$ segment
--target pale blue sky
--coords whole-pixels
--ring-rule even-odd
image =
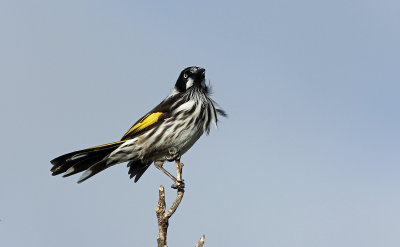
[[[339,246],[400,247],[400,119],[399,112],[400,98],[400,5],[399,1],[156,1],[4,1],[0,3],[0,97],[2,162],[0,176],[0,246],[155,246],[157,230],[155,214],[159,184],[169,186],[171,181],[152,166],[136,185],[128,177],[126,165],[122,164],[107,170],[82,184],[76,184],[78,175],[66,179],[50,176],[50,160],[61,154],[91,146],[118,140],[132,123],[157,104],[169,93],[181,69],[193,65],[205,67],[214,89],[213,97],[230,115],[221,121],[219,129],[213,128],[209,136],[203,136],[182,159],[187,190],[180,208],[172,218],[168,236],[169,246],[194,246],[202,234],[206,234],[206,246],[335,247]],[[174,191],[167,190],[168,206],[174,198]]]

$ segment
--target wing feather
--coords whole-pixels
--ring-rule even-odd
[[[175,94],[167,97],[158,105],[147,114],[135,123],[124,135],[121,139],[122,140],[132,139],[133,138],[144,131],[146,131],[157,126],[162,123],[164,119],[169,118],[173,109],[174,109],[173,105],[182,98],[180,94]]]
[[[132,137],[137,133],[145,129],[158,123],[163,117],[164,113],[162,112],[151,112],[146,115],[132,126],[124,135],[121,140],[125,140],[130,138]]]

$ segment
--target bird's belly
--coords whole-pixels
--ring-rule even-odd
[[[173,147],[179,148],[178,149],[182,155],[188,151],[201,136],[202,134],[203,133],[199,130],[195,130],[189,131],[182,131],[175,141],[175,143],[173,142],[169,144]]]
[[[203,132],[200,127],[189,126],[189,127],[180,129],[172,127],[165,130],[161,136],[154,135],[148,138],[144,146],[142,160],[149,161],[154,161],[158,160],[163,161],[167,160],[169,153],[169,149],[173,147],[179,150],[180,154],[182,155],[188,151],[193,145],[201,136]],[[150,141],[150,139],[154,139]]]

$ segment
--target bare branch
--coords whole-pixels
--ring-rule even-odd
[[[184,188],[185,186],[182,177],[182,171],[183,165],[180,160],[176,160],[177,170],[177,178],[175,183],[172,187],[177,189],[177,196],[171,207],[166,211],[165,194],[164,186],[160,185],[159,190],[159,199],[158,204],[156,208],[156,214],[158,222],[158,232],[157,239],[158,247],[167,247],[167,233],[169,222],[170,217],[174,214],[181,202],[183,198],[184,192]],[[203,235],[195,247],[202,247],[204,243],[205,236]]]
[[[158,247],[162,247],[167,246],[166,243],[167,232],[168,226],[168,219],[165,219],[164,216],[166,206],[165,201],[165,196],[164,187],[161,185],[159,188],[159,200],[158,204],[156,208],[156,213],[158,221],[158,229],[159,229],[157,238],[158,246]]]
[[[181,202],[183,198],[184,193],[184,189],[178,189],[177,192],[177,197],[173,203],[171,207],[164,215],[165,218],[169,219],[175,212]]]
[[[158,233],[157,237],[158,247],[167,247],[167,232],[169,224],[169,219],[175,212],[181,202],[183,198],[184,192],[184,184],[182,178],[182,170],[183,164],[178,160],[176,161],[177,167],[177,180],[175,184],[177,187],[177,196],[171,207],[170,207],[166,213],[165,192],[164,187],[160,184],[159,191],[159,200],[158,204],[156,208],[156,214],[158,222]]]
[[[205,240],[205,235],[203,234],[199,241],[196,245],[195,247],[203,247]]]

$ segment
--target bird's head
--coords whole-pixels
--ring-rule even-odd
[[[206,91],[207,89],[205,82],[205,69],[199,67],[193,66],[191,67],[185,68],[180,74],[175,85],[175,89],[180,92],[184,92],[192,88],[196,88],[201,89]]]

